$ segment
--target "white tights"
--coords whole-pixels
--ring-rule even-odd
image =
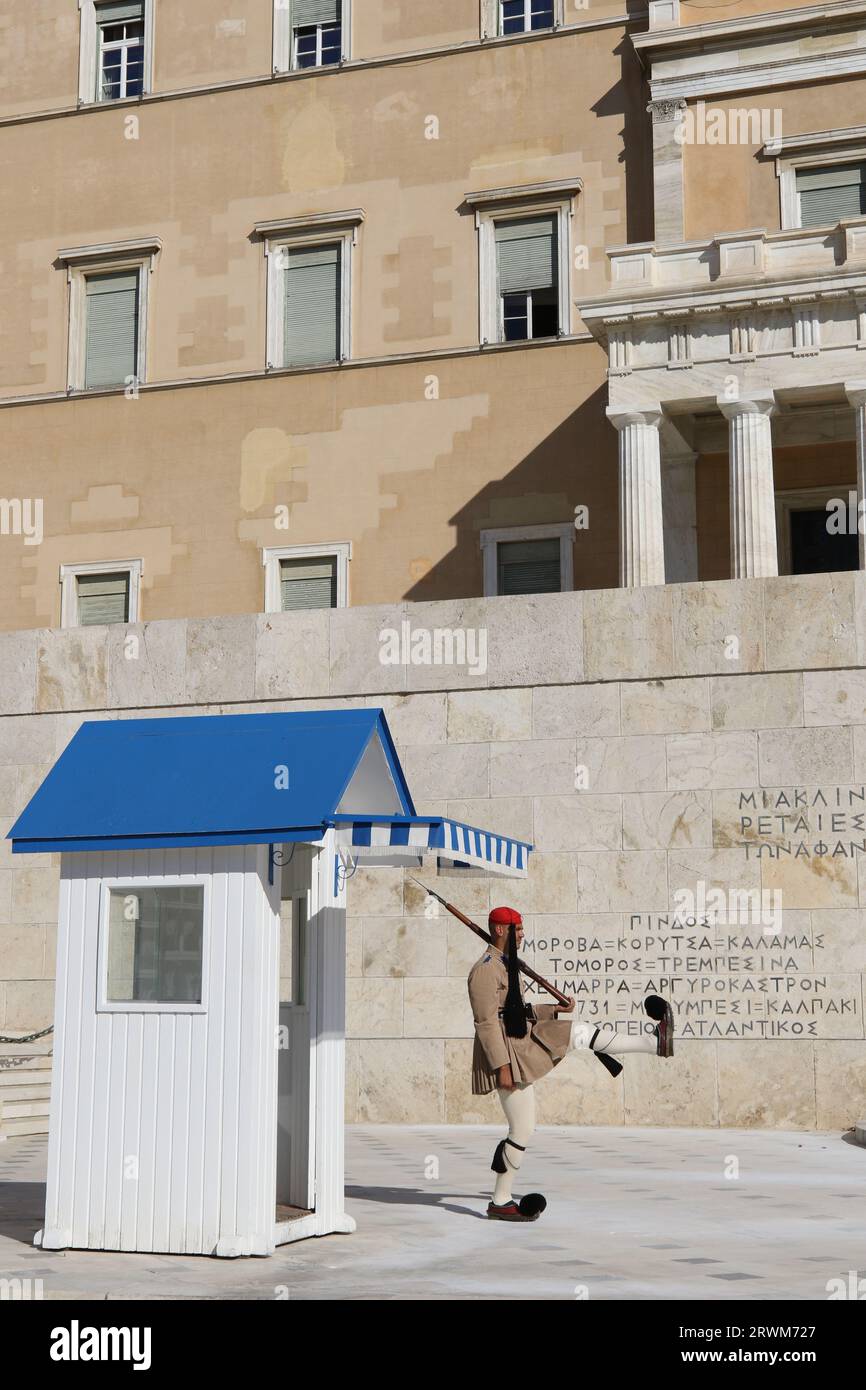
[[[520,1168],[524,1152],[535,1129],[535,1098],[532,1084],[520,1083],[511,1090],[497,1089],[497,1093],[508,1124],[508,1139],[514,1142],[505,1144],[503,1151],[506,1172],[497,1175],[492,1200],[497,1205],[504,1205],[511,1200],[514,1175]],[[635,1037],[625,1035],[605,1026],[600,1029],[593,1051],[616,1055],[641,1052],[655,1054],[657,1050],[656,1035],[644,1033]],[[574,1021],[572,1026],[568,1052],[587,1049],[596,1031],[596,1025]]]

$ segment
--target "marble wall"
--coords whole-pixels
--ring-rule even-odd
[[[444,893],[481,921],[491,905],[508,901],[526,915],[528,961],[576,996],[578,1013],[632,1032],[642,1026],[641,994],[659,988],[674,1002],[679,1039],[673,1060],[631,1056],[616,1082],[589,1056],[570,1057],[538,1089],[541,1123],[848,1128],[866,1114],[866,1044],[863,1025],[866,923],[866,575],[838,574],[323,612],[154,623],[138,627],[0,634],[0,827],[4,833],[83,719],[374,704],[384,706],[420,813],[441,813],[534,842],[529,880],[444,879]],[[471,1017],[464,980],[479,943],[463,926],[439,914],[400,870],[357,870],[349,885],[347,1118],[372,1122],[471,1122],[497,1119],[496,1100],[470,1096]],[[36,1029],[52,1019],[57,857],[14,857],[0,843],[0,1033]],[[425,633],[473,634],[474,662],[425,663]],[[382,661],[388,634],[400,634],[407,663]]]

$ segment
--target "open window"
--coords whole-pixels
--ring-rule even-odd
[[[153,34],[152,0],[79,0],[81,19],[79,82],[79,99],[81,103],[122,101],[141,97],[151,89]]]
[[[333,67],[344,61],[349,55],[348,41],[351,9],[351,0],[275,0],[274,25],[274,71],[281,72]]]
[[[481,344],[553,339],[571,334],[570,258],[571,224],[575,194],[582,189],[580,179],[528,187],[484,191],[465,195],[467,205],[474,208],[479,238],[479,331]]]

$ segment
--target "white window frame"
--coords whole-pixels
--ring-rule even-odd
[[[299,69],[294,67],[294,30],[292,12],[293,7],[292,0],[274,0],[273,35],[273,72],[278,73],[301,72],[308,74],[315,72],[325,72],[337,70],[339,65]],[[349,61],[351,53],[352,0],[342,0],[341,23],[341,64]]]
[[[96,0],[78,0],[80,15],[79,82],[78,105],[118,105],[140,101],[140,96],[103,100],[99,94],[100,69],[99,64],[100,42]],[[144,0],[144,60],[142,86],[142,96],[152,92],[154,36],[154,0]]]
[[[569,338],[571,331],[571,222],[574,216],[574,196],[572,192],[570,196],[526,202],[516,199],[475,208],[475,226],[478,230],[478,336],[482,347],[505,342],[502,320],[502,303],[496,283],[496,223],[501,222],[516,222],[525,217],[556,216],[557,277],[559,330],[556,338]],[[528,342],[544,342],[546,339],[521,339],[509,346],[523,347]]]
[[[849,492],[856,491],[856,483],[852,482],[847,484],[823,485],[811,488],[790,489],[775,493],[778,563],[778,574],[790,575],[792,571],[791,527],[790,523],[791,513],[796,511],[825,509],[829,500],[843,497],[847,505]]]
[[[801,229],[802,225],[799,195],[797,189],[797,174],[810,169],[862,163],[866,163],[866,127],[821,132],[817,137],[791,137],[764,146],[764,154],[776,154],[775,170],[779,183],[780,213],[780,226],[783,231]],[[807,228],[810,233],[816,228]]]
[[[342,213],[255,224],[254,231],[264,242],[267,281],[266,370],[326,370],[351,359],[352,343],[352,270],[353,252],[357,244],[359,227],[364,220],[364,210],[357,209]],[[284,321],[285,301],[283,278],[286,269],[285,252],[290,249],[330,245],[340,244],[340,353],[336,362],[294,367],[284,362]]]
[[[528,34],[549,34],[554,32],[565,24],[565,12],[566,0],[554,0],[554,15],[552,28],[537,30],[526,29],[521,32],[507,35],[502,32],[502,11],[501,0],[481,0],[481,38],[521,39]]]
[[[483,561],[483,597],[498,597],[498,545],[503,542],[547,540],[557,538],[560,542],[560,592],[572,592],[574,587],[573,548],[575,531],[573,522],[481,530],[480,543]]]
[[[69,310],[67,368],[67,392],[85,392],[87,307],[86,278],[114,272],[138,274],[138,303],[136,367],[135,382],[106,387],[91,388],[94,392],[127,390],[131,384],[142,385],[146,379],[148,315],[147,311],[149,282],[161,244],[159,239],[69,249],[60,251],[57,260],[66,267],[69,293]]]
[[[128,575],[128,611],[127,626],[139,622],[141,582],[144,562],[140,559],[116,561],[102,561],[67,564],[61,564],[59,569],[61,592],[61,628],[79,628],[78,591],[77,581],[79,576],[124,573]],[[125,626],[119,623],[111,626]]]
[[[349,606],[349,566],[352,550],[351,542],[262,548],[262,561],[265,571],[265,613],[281,613],[281,561],[285,560],[329,558],[336,558],[336,608],[345,608]]]
[[[100,884],[99,924],[97,958],[97,992],[96,1013],[202,1014],[208,1011],[210,925],[212,884],[210,875],[196,874],[181,874],[170,876],[145,876],[132,874],[127,876],[102,878]],[[198,887],[203,887],[202,957],[202,998],[200,1003],[177,1001],[108,1001],[107,994],[109,916],[111,891],[126,889],[133,893],[141,889],[167,887]]]

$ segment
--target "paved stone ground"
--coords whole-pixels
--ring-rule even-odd
[[[42,1223],[46,1142],[14,1138],[0,1145],[0,1277],[42,1279],[44,1298],[271,1299],[288,1295],[291,1299],[513,1299],[592,1300],[825,1300],[827,1280],[866,1270],[866,1151],[838,1133],[596,1128],[542,1128],[525,1160],[527,1179],[516,1191],[542,1190],[550,1208],[536,1223],[511,1227],[484,1219],[489,1160],[501,1130],[481,1128],[359,1126],[347,1130],[347,1206],[359,1225],[356,1235],[310,1240],[280,1248],[271,1259],[237,1260],[77,1251],[44,1253],[29,1243]],[[724,1177],[732,1155],[739,1163],[739,1177]],[[438,1163],[438,1177],[429,1177],[432,1160]]]

